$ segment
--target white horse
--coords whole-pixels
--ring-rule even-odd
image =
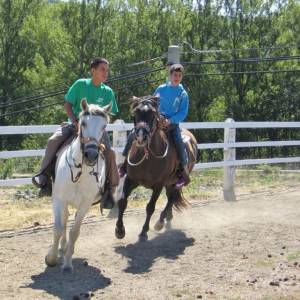
[[[79,234],[82,221],[92,204],[100,200],[100,192],[103,188],[105,183],[105,161],[101,152],[101,139],[106,126],[109,121],[108,113],[110,109],[110,105],[103,108],[95,105],[88,105],[84,98],[81,102],[82,111],[79,122],[79,135],[71,144],[62,149],[58,155],[56,166],[55,179],[52,196],[53,204],[54,223],[53,234],[53,243],[49,252],[45,258],[45,261],[48,266],[55,266],[58,261],[58,248],[60,240],[61,252],[64,256],[63,261],[63,271],[72,272],[73,268],[72,263],[72,256],[74,252],[74,246]],[[66,236],[66,230],[69,213],[68,210],[68,204],[77,208],[74,224],[70,230],[68,243]]]

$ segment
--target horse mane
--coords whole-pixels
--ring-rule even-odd
[[[97,105],[91,104],[88,106],[88,110],[82,111],[78,117],[91,115],[96,116],[101,116],[105,118],[109,123],[109,117],[107,113],[99,106]]]

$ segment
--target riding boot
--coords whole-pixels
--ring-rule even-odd
[[[177,152],[177,154],[179,158],[181,166],[181,169],[179,169],[179,179],[176,184],[176,188],[180,188],[190,183],[189,171],[188,166],[188,157],[185,145],[181,138],[180,131],[176,135],[174,140]]]
[[[126,175],[127,171],[127,157],[125,157],[124,161],[120,166],[118,170],[120,178],[122,178]]]
[[[100,208],[102,212],[102,209],[111,209],[113,208],[115,203],[115,198],[114,200],[113,194],[115,190],[115,187],[112,187],[109,182],[107,182],[105,187],[104,192],[102,195],[100,203]]]
[[[52,181],[50,177],[45,174],[42,173],[42,174],[36,176],[32,178],[32,182],[35,186],[39,188],[38,197],[41,198],[39,197],[51,196],[52,194]],[[38,182],[37,182],[35,177],[38,177]]]
[[[175,185],[176,188],[179,189],[189,184],[191,180],[190,179],[188,166],[186,165],[183,165],[179,171],[179,178]]]
[[[119,168],[119,174],[120,178],[122,178],[126,175],[127,171],[127,158],[128,154],[133,142],[135,135],[136,134],[132,131],[128,136],[126,144],[122,153],[125,158],[124,161]]]
[[[115,155],[114,151],[111,149],[106,149],[104,154],[105,158],[106,166],[106,176],[107,180],[104,188],[104,192],[102,195],[100,203],[100,207],[106,209],[110,209],[114,206],[115,202],[113,195],[114,191],[116,187],[119,183],[119,176],[118,169],[116,164]]]

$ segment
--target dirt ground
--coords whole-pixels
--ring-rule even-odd
[[[46,267],[44,259],[52,240],[51,226],[46,225],[33,228],[0,232],[0,299],[89,299],[184,299],[300,299],[300,189],[290,189],[242,196],[235,203],[227,203],[223,201],[193,201],[192,206],[181,214],[175,214],[171,230],[164,230],[159,233],[150,230],[149,241],[139,243],[137,238],[145,217],[144,209],[137,208],[129,210],[124,218],[127,234],[123,240],[117,240],[114,235],[115,220],[103,217],[88,218],[83,226],[75,249],[73,274],[62,274],[59,266],[52,268]],[[152,219],[152,228],[158,217],[160,207]]]

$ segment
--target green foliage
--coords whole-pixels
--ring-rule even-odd
[[[13,164],[12,160],[4,160],[0,161],[0,179],[4,179],[8,178],[12,175],[13,171]]]
[[[182,44],[182,52],[181,61],[186,62],[208,62],[203,65],[186,65],[186,73],[183,83],[189,92],[190,100],[190,109],[188,121],[224,121],[228,116],[237,121],[291,121],[300,119],[300,89],[299,72],[263,73],[250,74],[246,72],[299,69],[299,59],[268,62],[220,63],[243,58],[262,58],[299,55],[299,47],[284,48],[280,46],[300,46],[300,3],[295,0],[213,1],[171,0],[161,1],[157,0],[141,1],[137,0],[123,1],[112,0],[108,1],[92,0],[72,1],[5,0],[0,2],[0,115],[11,114],[0,118],[0,125],[51,124],[58,124],[65,120],[66,116],[62,105],[64,94],[68,86],[77,78],[89,76],[89,61],[94,56],[105,56],[110,62],[110,76],[121,75],[166,65],[165,58],[132,67],[133,63],[164,55],[171,44]],[[167,75],[165,70],[112,83],[120,108],[120,118],[130,121],[129,104],[128,99],[133,95],[139,96],[153,93],[158,84],[163,83]],[[238,141],[300,139],[300,133],[294,130],[265,130],[238,130]],[[2,137],[0,144],[1,149],[41,148],[45,146],[46,138],[21,136]],[[237,154],[239,158],[256,157],[285,156],[299,154],[299,149],[295,147],[283,148],[238,149]],[[223,142],[223,130],[208,130],[196,132],[199,142]],[[59,95],[9,106],[6,105],[28,96],[45,94],[60,91]],[[183,41],[188,42],[192,47],[200,50],[215,49],[239,49],[252,48],[252,50],[193,54]],[[222,159],[222,152],[218,150],[201,151],[201,161]],[[209,61],[219,61],[219,64],[210,64]],[[265,48],[264,52],[255,48]],[[158,82],[144,84],[154,80]],[[24,113],[17,112],[26,109]],[[55,105],[41,108],[56,103]]]

